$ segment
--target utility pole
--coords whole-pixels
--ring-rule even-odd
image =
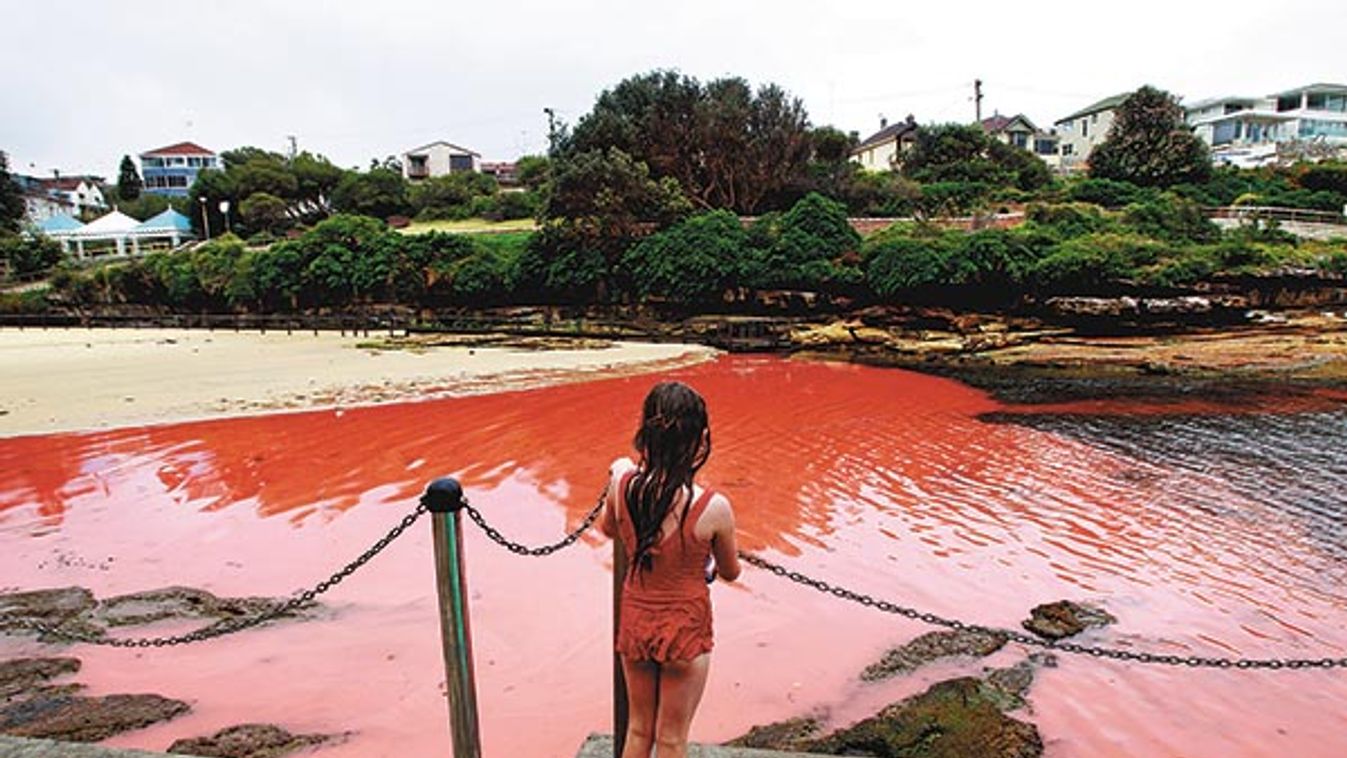
[[[980,126],[982,121],[981,112],[981,103],[983,98],[982,89],[982,79],[975,79],[974,84],[974,91],[975,115],[976,123]]]
[[[297,155],[297,139],[295,135],[287,135],[287,139],[289,143],[289,158],[292,163]]]
[[[548,119],[548,129],[549,157],[555,157],[557,137],[555,123],[555,111],[550,107],[545,107],[543,110]]]

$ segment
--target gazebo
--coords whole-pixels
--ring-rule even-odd
[[[142,243],[167,242],[168,247],[176,247],[186,240],[196,239],[189,218],[170,208],[148,220],[141,222],[115,209],[86,225],[79,226],[73,219],[56,224],[59,228],[42,230],[61,244],[68,253],[73,243],[77,258],[82,259],[89,257],[86,253],[86,244],[113,243],[118,257],[137,256],[142,253]],[[69,227],[71,221],[77,226]]]

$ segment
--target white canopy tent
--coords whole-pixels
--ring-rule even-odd
[[[168,240],[174,248],[185,239],[191,239],[195,237],[186,218],[170,209],[143,223],[115,209],[80,228],[50,232],[49,236],[60,242],[68,252],[74,246],[77,258],[82,259],[87,258],[85,244],[113,243],[118,257],[141,254],[140,245],[142,241],[155,239]]]

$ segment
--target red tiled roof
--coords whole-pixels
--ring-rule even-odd
[[[75,190],[85,179],[81,177],[62,177],[64,178],[42,179],[41,183],[44,189],[51,190]]]
[[[145,156],[184,155],[202,155],[215,156],[214,152],[191,142],[181,142],[176,144],[145,152],[140,155]]]

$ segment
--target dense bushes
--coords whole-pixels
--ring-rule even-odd
[[[21,276],[44,271],[58,264],[65,257],[60,244],[44,236],[25,237],[19,235],[0,233],[0,260],[6,261],[13,275]]]

